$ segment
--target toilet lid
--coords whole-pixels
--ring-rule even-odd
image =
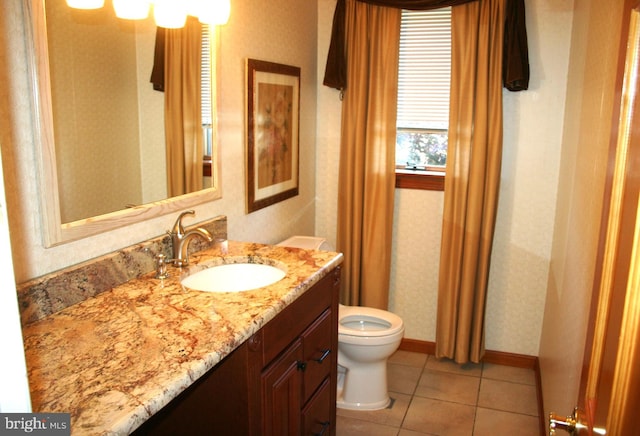
[[[395,334],[404,328],[402,319],[398,316],[390,312],[374,308],[354,306],[346,306],[340,305],[339,310],[339,334],[344,335],[363,337],[375,337],[386,336]]]

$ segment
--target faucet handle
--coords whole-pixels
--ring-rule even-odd
[[[184,228],[182,222],[183,217],[187,215],[195,215],[195,211],[193,210],[188,210],[179,214],[179,215],[173,226],[171,233],[174,234],[182,236],[184,233]]]

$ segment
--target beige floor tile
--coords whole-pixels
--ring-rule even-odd
[[[473,436],[494,436],[498,434],[505,434],[523,436],[538,436],[540,433],[540,423],[538,417],[496,410],[481,408],[477,408]]]
[[[448,359],[437,359],[433,356],[429,355],[425,368],[435,370],[460,374],[480,377],[482,373],[482,368],[483,364],[468,363],[462,365]]]
[[[395,401],[391,408],[378,411],[353,411],[338,409],[337,436],[365,435],[382,436],[454,436],[463,435],[484,436],[506,434],[516,434],[520,436],[538,435],[539,431],[535,374],[533,370],[489,364],[475,364],[459,365],[449,360],[440,360],[418,353],[398,351],[388,361],[388,378],[390,395]]]
[[[425,369],[422,374],[415,392],[416,396],[424,397],[475,406],[477,402],[480,382],[481,378]]]
[[[428,398],[414,397],[410,405],[405,419],[402,425],[403,429],[411,430],[430,434],[448,436],[468,436],[472,435],[473,426],[475,411],[475,407],[466,405],[436,400]]]
[[[337,436],[396,436],[399,430],[397,428],[352,418],[341,416],[337,416],[336,432]]]
[[[536,385],[535,371],[532,369],[515,367],[485,363],[483,367],[482,376],[483,378],[506,381],[517,383],[532,385]]]
[[[392,407],[390,408],[374,411],[349,410],[341,409],[337,409],[337,416],[346,417],[375,423],[399,428],[401,425],[404,418],[412,396],[398,393],[393,393],[389,396],[394,400]]]
[[[400,429],[400,431],[398,434],[398,436],[415,436],[434,435],[431,433],[427,433],[415,431],[404,429]]]
[[[389,357],[388,362],[391,363],[423,368],[427,360],[428,355],[421,353],[407,351],[401,350],[397,350],[393,355]]]
[[[538,416],[536,390],[535,386],[527,385],[496,380],[482,379],[480,387],[480,391],[478,399],[478,406],[505,411],[520,413],[534,416]]]
[[[422,372],[422,368],[415,367],[397,364],[388,364],[387,368],[388,390],[391,392],[397,392],[412,395],[416,388]]]

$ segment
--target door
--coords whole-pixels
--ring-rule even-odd
[[[580,393],[575,415],[566,417],[551,414],[549,421],[551,434],[560,428],[574,434],[640,435],[640,421],[636,416],[640,408],[640,158],[640,8],[637,0],[626,0],[625,5],[625,20],[622,35],[620,71],[617,90],[620,94],[619,116],[612,133],[614,148],[611,154],[607,184],[607,198],[598,256],[599,268],[592,305]]]

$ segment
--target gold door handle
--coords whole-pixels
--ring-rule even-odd
[[[563,417],[552,412],[549,416],[549,432],[550,436],[556,435],[556,430],[563,430],[571,435],[578,435],[579,429],[586,429],[585,425],[581,424],[578,415],[578,408],[576,407],[573,412],[570,416]]]

